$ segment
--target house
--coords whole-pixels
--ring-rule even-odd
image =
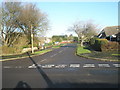
[[[120,41],[120,26],[108,26],[110,27],[105,27],[99,34],[97,37],[100,38],[105,38],[110,41]]]
[[[51,40],[53,39],[46,37],[44,41],[45,43],[49,43],[53,41]]]

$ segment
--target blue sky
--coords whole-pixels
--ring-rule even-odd
[[[98,24],[99,26],[103,28],[107,26],[113,26],[118,25],[118,3],[116,2],[38,2],[36,3],[39,9],[40,8],[42,11],[43,12],[47,13],[49,21],[50,21],[51,30],[47,34],[47,36],[58,35],[64,34],[68,34],[69,35],[71,33],[73,32],[68,32],[67,30],[74,22],[78,21],[82,21],[93,20],[94,24]]]
[[[42,0],[32,0],[33,3],[34,1],[38,8],[40,8],[42,12],[45,12],[48,16],[49,22],[50,22],[49,24],[51,28],[46,34],[46,36],[59,35],[64,34],[68,34],[68,35],[72,33],[75,35],[73,32],[68,32],[67,30],[74,22],[78,21],[82,21],[93,20],[94,24],[96,24],[103,28],[107,26],[113,26],[118,25],[118,4],[117,0],[114,3],[113,0],[107,0],[113,2],[86,2],[69,2],[71,0],[67,0],[68,2],[52,2],[48,0],[45,2],[39,2]],[[30,2],[30,0],[24,0],[24,2]]]

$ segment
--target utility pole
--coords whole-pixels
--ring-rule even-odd
[[[32,23],[31,25],[31,45],[32,53],[34,53],[33,44],[33,36],[32,27]]]

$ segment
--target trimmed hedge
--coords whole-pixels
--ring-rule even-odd
[[[95,50],[100,51],[104,50],[102,48],[102,45],[104,45],[108,43],[108,40],[106,39],[93,38],[90,40],[90,46]]]
[[[120,43],[116,42],[112,42],[107,40],[108,39],[101,39],[94,37],[96,38],[92,38],[89,43],[92,48],[97,51],[104,51],[102,52],[107,51],[120,51],[119,46],[120,48]]]

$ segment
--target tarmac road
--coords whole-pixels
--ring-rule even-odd
[[[120,74],[118,71],[118,70],[120,67],[120,63],[116,62],[108,62],[96,60],[86,59],[75,55],[76,45],[77,44],[68,44],[65,46],[63,46],[59,48],[45,54],[39,56],[31,57],[23,59],[7,61],[2,62],[2,78],[3,76],[2,84],[3,88],[27,88],[25,87],[32,88],[118,88],[118,84],[120,84],[118,81],[118,77]]]

